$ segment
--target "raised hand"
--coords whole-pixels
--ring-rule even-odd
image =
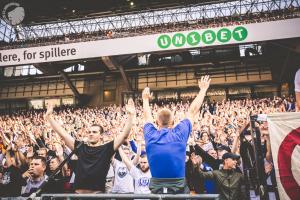
[[[56,151],[56,155],[59,157],[62,157],[63,155],[63,147],[58,143],[54,143]]]
[[[48,116],[52,115],[53,111],[53,106],[50,102],[47,106],[47,111],[45,115],[45,117],[50,117]]]
[[[194,146],[196,144],[194,138],[195,137],[189,137],[187,144],[191,146]]]
[[[242,131],[247,130],[249,125],[250,125],[248,121],[243,121],[239,126],[239,130],[238,128],[239,131],[237,135],[236,136],[236,137],[240,137],[240,135],[244,132]]]
[[[142,99],[145,100],[150,100],[151,99],[153,94],[151,92],[150,94],[150,89],[151,88],[148,87],[144,88],[144,89],[142,93]]]
[[[209,75],[205,75],[207,76],[202,76],[200,80],[198,80],[198,85],[201,90],[207,90],[210,84],[211,80]]]
[[[30,158],[34,156],[34,154],[33,147],[31,146],[29,146],[27,150],[27,156],[26,154],[27,158]]]
[[[195,155],[195,153],[192,153],[190,158],[191,160],[193,165],[198,166],[202,164],[202,159],[199,155]]]
[[[273,168],[273,165],[271,163],[267,163],[264,165],[265,171],[266,174],[272,173],[271,172]]]
[[[128,104],[126,106],[126,111],[131,115],[135,115],[136,111],[135,109],[135,105],[133,100],[131,97],[128,101]]]

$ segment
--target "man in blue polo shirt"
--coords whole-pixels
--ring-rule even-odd
[[[149,103],[151,96],[150,90],[147,86],[142,93],[143,103],[143,109],[145,121],[144,130],[144,134],[146,145],[146,150],[152,176],[150,184],[150,189],[152,193],[169,193],[173,194],[184,193],[188,193],[189,191],[185,183],[185,169],[186,147],[188,139],[192,129],[193,120],[198,112],[201,106],[210,82],[209,76],[203,76],[198,82],[200,90],[197,96],[191,104],[184,120],[180,121],[175,127],[172,111],[166,108],[162,109],[158,112],[156,121],[158,128],[155,127],[154,124]]]

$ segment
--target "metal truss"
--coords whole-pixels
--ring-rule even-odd
[[[0,19],[0,41],[9,42],[10,42],[14,41],[16,36],[14,28],[5,22],[4,20]]]
[[[72,35],[89,34],[101,35],[111,31],[115,33],[119,33],[138,30],[144,28],[158,27],[162,25],[175,25],[179,23],[186,23],[190,24],[197,23],[199,20],[216,19],[224,17],[237,17],[252,14],[265,13],[277,11],[282,11],[295,8],[296,9],[300,9],[300,0],[245,0],[241,1],[230,1],[214,4],[199,4],[188,7],[161,10],[147,11],[141,11],[137,13],[89,19],[84,19],[77,21],[64,21],[60,20],[55,23],[44,24],[29,26],[20,26],[12,28],[8,25],[5,26],[2,20],[1,20],[0,31],[0,39],[7,41],[11,41],[20,40],[24,41],[31,40],[38,40],[44,38],[59,38]]]

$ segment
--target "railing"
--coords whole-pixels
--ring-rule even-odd
[[[122,200],[126,199],[130,200],[134,199],[161,200],[181,199],[183,200],[188,199],[209,200],[218,200],[219,198],[219,194],[205,194],[193,195],[181,194],[173,195],[165,194],[167,195],[159,194],[44,194],[41,196],[41,200],[44,200],[65,199],[69,200],[74,199],[78,200],[79,199],[117,199],[122,199]]]

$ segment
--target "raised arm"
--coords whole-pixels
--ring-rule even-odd
[[[5,134],[5,133],[0,131],[0,132],[2,139],[3,143],[7,146],[10,145],[10,139],[8,139],[8,138]]]
[[[193,124],[194,119],[197,113],[198,113],[201,106],[203,102],[204,98],[206,94],[206,92],[210,84],[211,79],[210,78],[207,74],[206,76],[202,76],[198,83],[200,90],[197,96],[193,101],[190,106],[187,115],[187,117],[191,122]]]
[[[54,143],[56,151],[56,154],[58,158],[60,163],[62,163],[64,160],[63,152],[63,148],[62,145],[56,142],[57,143]],[[66,176],[66,173],[68,168],[67,164],[65,164],[62,169],[61,172],[62,170],[62,175],[65,176]]]
[[[17,155],[21,165],[23,165],[27,164],[26,158],[24,154],[19,150],[17,151]]]
[[[72,150],[74,150],[75,139],[69,134],[66,131],[61,125],[57,123],[53,117],[52,112],[53,114],[53,109],[52,105],[48,104],[47,111],[45,115],[46,120],[49,122],[53,130],[60,135],[65,142],[66,145]]]
[[[151,92],[150,94],[150,89],[151,88],[147,87],[143,90],[142,94],[143,104],[143,111],[145,123],[153,123],[153,119],[150,107],[149,102],[152,96]]]
[[[214,169],[218,169],[218,164],[219,164],[217,160],[217,159],[214,158],[205,151],[198,145],[197,144],[194,146],[195,152],[196,154],[202,156],[200,157],[204,159],[203,160],[207,163]]]
[[[130,142],[129,140],[130,146],[133,152],[137,154],[138,152],[138,147],[135,141],[133,140],[131,140]],[[140,155],[144,155],[146,153],[145,150],[143,150],[139,149],[141,150]]]
[[[232,153],[238,154],[238,145],[240,140],[240,136],[243,132],[244,131],[248,129],[249,125],[249,124],[247,121],[242,127],[237,130],[238,131],[234,139],[232,147]]]
[[[272,157],[271,145],[270,140],[270,136],[268,131],[267,129],[264,133],[264,136],[266,140],[266,160],[269,162],[273,162]]]
[[[141,153],[141,145],[142,144],[138,143],[137,151],[135,156],[133,160],[132,161],[133,164],[136,165],[140,162],[139,161]]]
[[[119,147],[119,150],[118,148],[120,156],[122,160],[125,164],[128,169],[129,172],[131,169],[134,165],[133,164],[128,158],[125,154],[122,148],[123,147]]]
[[[23,165],[27,164],[26,159],[26,158],[23,153],[20,149],[23,145],[24,147],[24,143],[23,140],[19,140],[19,138],[16,142],[16,153],[15,151],[16,155],[17,160],[18,159],[20,166]]]
[[[207,172],[203,172],[202,169],[202,158],[198,155],[192,154],[190,158],[193,166],[193,172],[197,174],[202,178],[207,179],[213,179],[214,177],[214,175],[212,171]]]
[[[7,148],[6,153],[4,154],[6,158],[6,163],[8,167],[9,167],[14,164],[15,164],[12,158],[13,158],[11,155],[12,148],[10,144]]]
[[[114,150],[117,150],[124,142],[129,135],[130,132],[133,125],[133,120],[135,116],[136,112],[135,110],[135,106],[133,101],[131,98],[128,100],[128,104],[126,105],[126,109],[128,114],[128,118],[124,129],[122,133],[118,135],[114,141]]]

